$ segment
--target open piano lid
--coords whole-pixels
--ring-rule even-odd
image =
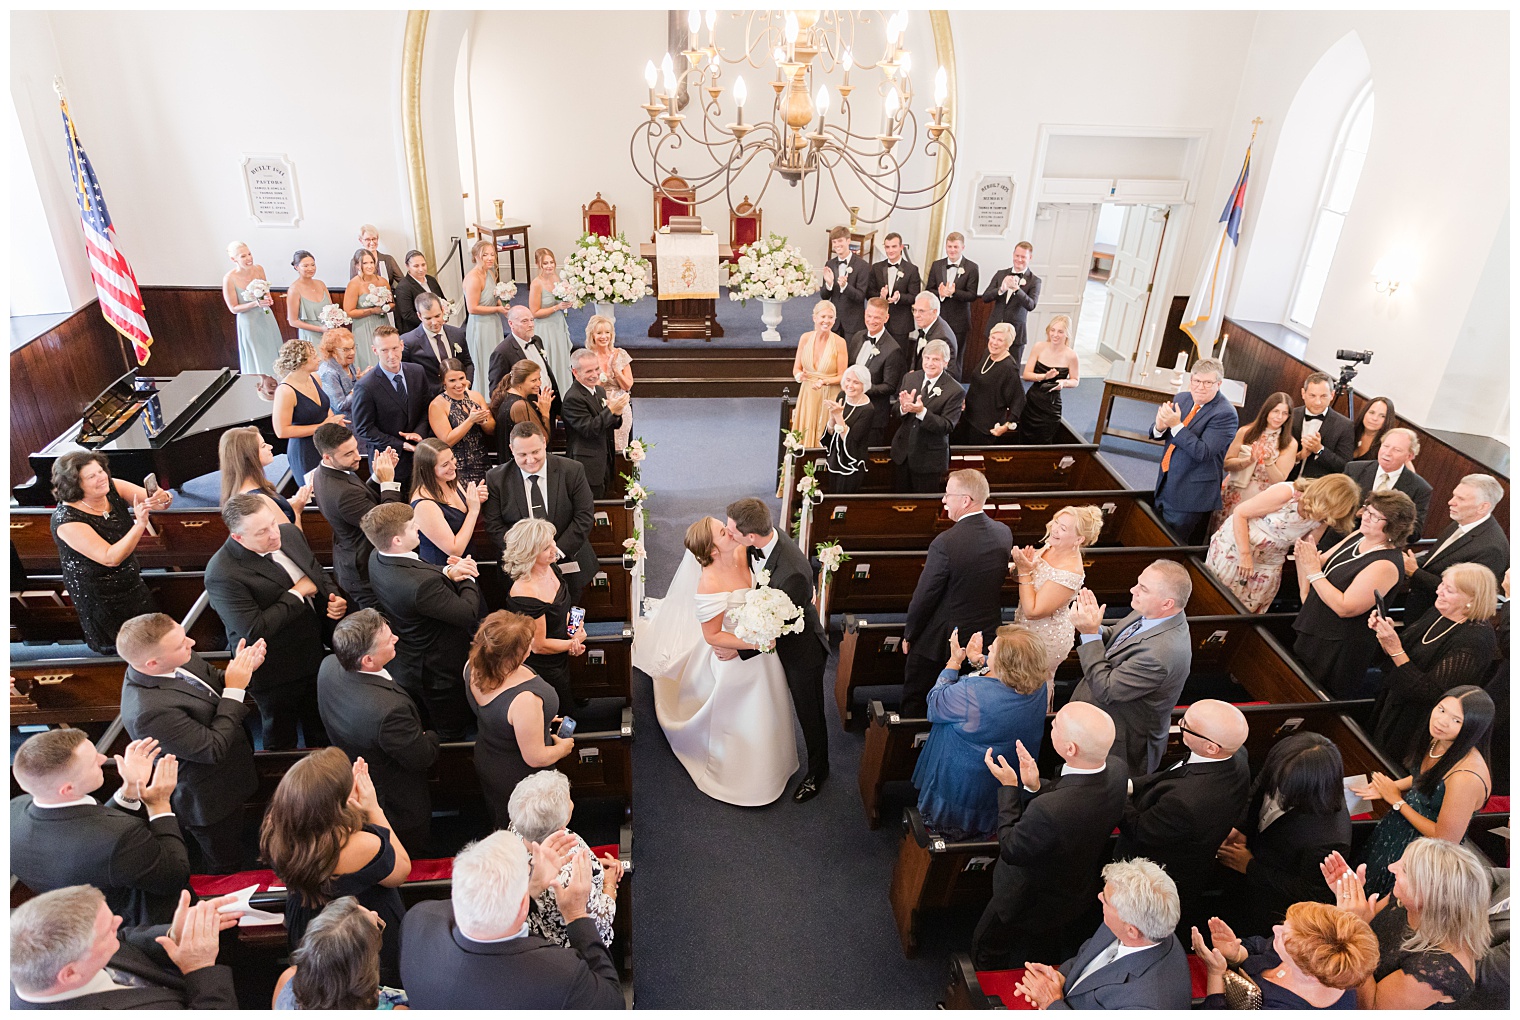
[[[222,393],[234,380],[236,374],[231,368],[212,371],[188,372],[172,379],[139,378],[134,370],[114,381],[83,413],[75,443],[90,449],[99,448],[121,435],[141,417],[144,435],[150,444],[161,436],[174,434],[176,427],[191,420]]]

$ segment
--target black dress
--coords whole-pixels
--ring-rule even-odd
[[[514,728],[507,718],[512,701],[524,693],[534,694],[543,701],[544,744],[549,747],[552,721],[559,712],[559,697],[552,685],[537,675],[500,694],[483,706],[477,702],[475,689],[469,684],[469,669],[467,665],[465,674],[468,702],[477,719],[478,731],[474,748],[474,763],[483,795],[491,811],[496,828],[506,828],[510,822],[508,806],[511,793],[522,779],[540,770],[527,764],[521,752]]]
[[[1325,604],[1313,587],[1293,624],[1298,635],[1293,650],[1299,662],[1314,679],[1338,698],[1354,698],[1368,696],[1366,675],[1379,648],[1375,633],[1368,625],[1366,612],[1342,619]],[[1344,593],[1362,570],[1379,561],[1391,562],[1403,578],[1402,557],[1398,550],[1387,548],[1363,555],[1356,555],[1356,546],[1362,536],[1354,533],[1332,548],[1323,561],[1329,583]],[[1402,585],[1400,580],[1384,597],[1392,604]]]
[[[1402,631],[1400,637],[1410,661],[1385,670],[1371,721],[1374,743],[1395,762],[1404,762],[1419,744],[1429,740],[1428,724],[1430,713],[1446,691],[1464,684],[1482,685],[1489,675],[1498,648],[1494,630],[1487,622],[1469,621],[1457,625],[1433,609]]]
[[[1380,958],[1373,975],[1374,981],[1380,981],[1391,973],[1400,970],[1433,988],[1436,992],[1451,997],[1453,1004],[1440,1003],[1430,1008],[1451,1008],[1460,1003],[1474,990],[1474,981],[1454,956],[1441,950],[1408,951],[1401,948],[1411,934],[1406,910],[1396,898],[1371,921],[1371,927],[1379,942]]]
[[[1025,392],[1017,359],[1009,355],[996,362],[985,356],[979,366],[967,367],[965,381],[967,388],[964,411],[953,440],[959,445],[999,445],[1013,443],[1016,433],[994,436],[990,430],[995,425],[1018,420],[1025,403]]]
[[[51,517],[50,528],[59,552],[63,579],[80,621],[87,644],[99,654],[115,655],[115,636],[123,623],[140,614],[156,612],[158,608],[154,597],[141,578],[140,566],[135,553],[115,567],[103,565],[75,550],[57,536],[59,527],[68,523],[83,523],[89,526],[108,544],[114,544],[130,532],[136,520],[131,507],[112,485],[107,496],[109,510],[103,515],[95,515],[61,502]]]
[[[1069,378],[1071,370],[1063,367],[1056,370],[1058,374],[1054,379],[1034,382],[1030,385],[1015,436],[1017,442],[1022,445],[1043,445],[1053,443],[1060,437],[1062,406],[1061,390],[1058,385],[1059,381]],[[1036,375],[1050,371],[1051,367],[1037,360],[1033,368]]]
[[[825,430],[823,441],[826,451],[827,492],[841,494],[859,493],[867,471],[867,451],[876,420],[876,407],[868,400],[859,405],[842,404],[843,421],[848,428],[847,434],[841,435],[829,429]]]
[[[411,501],[411,505],[415,510],[421,502],[431,502],[439,507],[450,530],[457,534],[467,517],[467,511],[459,509],[449,504],[427,497],[419,497]],[[435,545],[427,536],[419,531],[420,542],[417,551],[419,558],[428,563],[443,566],[448,566],[448,554]]]
[[[552,566],[558,586],[554,599],[547,603],[535,597],[508,594],[504,609],[533,619],[544,618],[545,638],[553,640],[568,640],[568,615],[571,604],[570,593],[558,566]],[[569,680],[569,652],[544,653],[532,652],[527,659],[525,664],[551,685],[557,693],[559,704],[570,705],[574,703]]]
[[[1282,961],[1273,946],[1271,937],[1249,936],[1241,939],[1242,946],[1248,951],[1248,957],[1238,967],[1257,984],[1262,994],[1261,1010],[1338,1009],[1357,1009],[1356,989],[1347,989],[1338,1000],[1326,1007],[1315,1007],[1294,992],[1262,977],[1266,973],[1281,965]],[[1226,1009],[1227,1005],[1224,994],[1212,994],[1207,996],[1203,1004],[1205,1009]]]
[[[479,424],[473,424],[467,431],[452,447],[456,457],[458,480],[467,483],[482,481],[490,466],[484,430]],[[447,417],[450,427],[457,427],[465,421],[478,405],[472,399],[456,400],[443,393],[443,398],[448,404]]]
[[[401,985],[399,963],[401,925],[405,911],[399,890],[379,884],[395,869],[396,857],[388,829],[366,822],[362,830],[378,836],[382,847],[367,864],[357,871],[332,877],[323,887],[326,903],[345,896],[354,896],[360,904],[376,912],[385,922],[380,955],[380,983],[397,987]],[[310,923],[324,908],[304,906],[300,893],[288,891],[285,916],[289,946],[293,950],[299,946]]]
[[[317,391],[319,400],[313,400],[288,382],[280,384],[290,386],[297,399],[292,412],[291,424],[301,426],[318,425],[325,421],[330,412],[331,404],[325,391],[313,376],[312,381]],[[298,485],[304,483],[306,474],[314,470],[320,463],[320,457],[311,436],[288,438],[286,452],[289,467]]]

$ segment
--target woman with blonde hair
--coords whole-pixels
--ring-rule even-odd
[[[1017,336],[1012,323],[1000,322],[991,327],[987,340],[987,353],[978,366],[966,366],[964,382],[966,386],[965,408],[955,435],[956,443],[964,445],[995,445],[1010,442],[1026,400],[1023,384],[1020,380],[1020,367],[1010,352]]]
[[[389,314],[394,306],[394,298],[385,279],[378,272],[378,259],[374,251],[362,247],[354,252],[353,261],[359,270],[347,284],[342,304],[344,312],[352,319],[351,330],[355,339],[357,359],[363,370],[372,367],[374,358],[372,347],[375,333],[382,326],[390,325]]]
[[[571,632],[569,627],[570,593],[559,567],[554,525],[546,519],[527,518],[517,522],[506,534],[501,562],[504,573],[512,580],[504,608],[533,620],[532,649],[526,664],[555,688],[564,706],[574,703],[569,677],[569,657],[585,654],[585,629],[583,625]]]
[[[804,446],[819,447],[830,417],[824,404],[837,398],[842,375],[848,364],[848,355],[844,338],[833,332],[837,314],[834,304],[826,299],[815,304],[812,314],[814,328],[800,337],[791,373],[799,385],[798,399],[791,418],[791,428],[802,432]]]
[[[1250,613],[1263,613],[1270,607],[1280,586],[1283,565],[1295,542],[1305,537],[1317,543],[1327,527],[1348,533],[1354,525],[1353,517],[1362,496],[1356,483],[1344,474],[1331,474],[1312,479],[1303,478],[1275,484],[1237,505],[1233,513],[1212,536],[1205,564],[1238,597]]]
[[[1032,345],[1027,354],[1021,378],[1031,384],[1027,392],[1014,440],[1023,445],[1039,445],[1053,443],[1060,436],[1062,407],[1061,390],[1077,386],[1080,378],[1080,359],[1071,346],[1071,318],[1059,313],[1046,324],[1046,339]]]
[[[560,283],[555,253],[546,247],[537,249],[533,256],[537,272],[532,281],[527,305],[535,320],[534,333],[543,341],[544,355],[551,373],[556,380],[570,381],[570,357],[572,346],[569,333],[567,312],[573,305],[554,296],[553,288]]]
[[[281,380],[275,394],[272,420],[275,436],[287,439],[286,454],[290,471],[299,486],[305,486],[307,475],[321,463],[312,436],[320,425],[331,422],[348,425],[347,418],[333,409],[326,393],[318,383],[315,374],[320,363],[316,347],[304,340],[296,339],[284,343],[274,365],[275,376]]]
[[[219,442],[219,472],[221,480],[221,504],[225,505],[232,496],[247,492],[259,492],[275,504],[291,523],[300,529],[302,512],[311,498],[312,487],[309,483],[301,486],[293,498],[287,501],[269,481],[265,470],[274,458],[272,447],[264,438],[257,426],[246,426],[225,431]]]
[[[597,357],[601,373],[600,384],[609,400],[629,394],[635,379],[631,369],[631,357],[626,350],[616,347],[614,321],[604,316],[594,315],[588,321],[585,332],[585,347]],[[619,452],[626,448],[632,435],[633,423],[631,399],[622,412],[622,424],[614,431],[614,449]],[[555,377],[559,379],[567,379],[571,376]]]
[[[235,266],[224,275],[222,286],[224,302],[236,319],[240,371],[244,374],[269,374],[281,348],[282,335],[271,309],[274,297],[268,291],[268,280],[263,267],[255,263],[247,244],[235,240],[227,245],[227,254]],[[263,296],[255,297],[248,289],[255,279],[265,283]]]
[[[1070,606],[1085,579],[1081,550],[1097,541],[1103,526],[1103,513],[1098,506],[1065,507],[1055,514],[1047,526],[1043,546],[1011,550],[1019,585],[1019,597],[1014,622],[1026,625],[1039,636],[1046,650],[1047,707],[1053,706],[1054,678],[1057,668],[1067,657],[1073,645],[1075,629],[1069,617]]]
[[[918,809],[929,827],[955,840],[988,838],[997,828],[999,783],[985,765],[987,755],[1015,760],[1019,742],[1033,757],[1039,755],[1047,708],[1048,651],[1043,639],[1031,628],[1018,624],[1003,624],[983,657],[981,632],[975,632],[965,648],[958,643],[958,632],[952,632],[949,659],[927,698],[931,729],[912,779],[919,792]],[[979,671],[961,677],[960,668],[967,661]]]
[[[1379,960],[1379,942],[1366,920],[1325,903],[1306,901],[1289,906],[1283,922],[1273,926],[1273,937],[1251,936],[1241,940],[1222,920],[1213,917],[1209,924],[1212,950],[1196,926],[1192,930],[1193,948],[1207,969],[1205,1009],[1225,1009],[1225,972],[1230,966],[1249,977],[1260,990],[1262,1009],[1356,1009],[1357,989],[1371,975]]]
[[[484,237],[470,248],[474,265],[464,277],[462,291],[468,316],[465,326],[466,342],[476,369],[473,389],[483,393],[489,391],[488,372],[491,355],[505,337],[505,317],[510,305],[497,297],[496,288],[500,281],[497,264],[497,251],[493,240]]]

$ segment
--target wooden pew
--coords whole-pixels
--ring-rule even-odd
[[[68,596],[61,576],[34,576],[28,579],[26,591],[14,592],[11,598],[13,638],[25,641],[58,642],[83,641],[83,631],[74,605]],[[204,571],[173,572],[146,569],[142,573],[143,580],[156,599],[160,611],[182,622],[187,618],[204,592]],[[208,607],[192,623],[189,633],[202,651],[215,651],[226,648],[226,633],[221,621]]]
[[[994,491],[1041,491],[1127,488],[1122,479],[1101,456],[1095,444],[1077,443],[1066,445],[1036,446],[956,446],[951,449],[950,471],[972,468],[983,472]],[[868,450],[866,472],[860,491],[865,494],[894,492],[892,467],[889,447],[875,447]],[[825,459],[826,451],[821,448],[809,448],[799,456],[799,465]],[[816,476],[826,494],[837,484],[837,478],[820,468]]]

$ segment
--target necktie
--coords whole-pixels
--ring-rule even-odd
[[[1109,645],[1109,649],[1113,650],[1136,634],[1145,620],[1142,616],[1122,631]]]
[[[543,518],[546,514],[542,491],[539,484],[539,478],[538,474],[528,475],[529,483],[529,517],[537,519]]]
[[[1169,470],[1169,466],[1171,458],[1175,449],[1175,442],[1167,447],[1161,466],[1161,471],[1164,473]],[[1181,423],[1184,429],[1194,418],[1202,405],[1195,404]]]
[[[1445,540],[1428,555],[1423,558],[1422,565],[1427,567],[1453,543],[1465,533],[1460,525]]]
[[[1071,986],[1072,988],[1110,964],[1117,958],[1121,944],[1116,938],[1103,952],[1099,954],[1089,966],[1083,970],[1081,974]]]
[[[1374,492],[1385,492],[1392,488],[1390,476],[1384,471],[1379,469],[1374,487]]]
[[[213,698],[221,697],[210,685],[186,669],[178,667],[175,671],[176,677],[190,684],[198,691],[209,692]]]
[[[434,348],[435,353],[439,362],[440,366],[448,359],[449,353],[440,334],[433,334],[431,338]]]
[[[396,393],[403,401],[406,399],[407,393],[404,383],[404,377],[399,371],[393,378],[393,383]]]

